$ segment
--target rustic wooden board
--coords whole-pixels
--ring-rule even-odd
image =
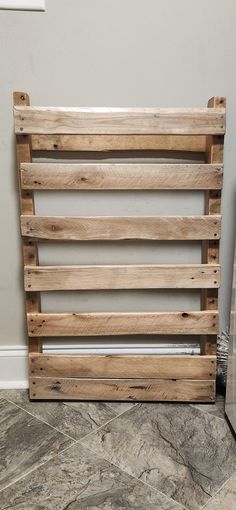
[[[30,399],[77,400],[95,400],[148,401],[213,402],[215,397],[215,382],[210,380],[195,380],[137,379],[106,379],[66,378],[30,377]]]
[[[220,265],[214,265],[197,264],[191,265],[166,265],[162,264],[160,265],[114,265],[100,266],[96,265],[68,266],[49,266],[25,267],[24,274],[25,278],[25,291],[81,290],[117,289],[172,288],[218,288],[220,284]]]
[[[22,162],[32,163],[31,142],[31,137],[28,135],[16,135],[16,146],[17,164],[19,188],[20,209],[20,213],[34,215],[35,213],[34,196],[31,191],[26,191],[21,188],[20,168]],[[37,245],[26,239],[23,242],[23,261],[25,265],[29,266],[33,265],[34,266],[38,264],[38,252]],[[26,293],[26,312],[40,312],[41,307],[40,294],[33,292]],[[15,92],[13,96],[14,105],[29,105],[29,97],[27,94],[20,92]],[[41,339],[37,338],[29,338],[29,352],[42,352],[42,346]]]
[[[39,135],[32,135],[32,147],[33,151],[105,151],[177,151],[198,152],[203,153],[206,149],[206,136],[182,135],[102,135],[98,134],[92,135]]]
[[[30,395],[32,399],[137,400],[212,402],[215,396],[215,379],[216,357],[216,335],[218,330],[217,289],[220,284],[219,243],[221,224],[220,207],[223,171],[223,137],[225,130],[225,98],[217,97],[210,99],[207,108],[172,109],[144,108],[72,108],[30,107],[27,93],[14,93],[15,130],[17,137],[17,148],[25,274],[27,321],[30,344]],[[205,190],[206,207],[204,216],[146,217],[47,217],[35,216],[33,190]],[[38,266],[37,241],[136,240],[202,240],[202,264],[185,265],[73,266]],[[202,311],[125,313],[40,313],[40,291],[102,289],[136,289],[141,288],[202,288]],[[201,335],[201,356],[107,355],[41,355],[43,337],[102,336],[109,342],[109,335],[137,335],[162,334]],[[31,144],[33,150],[46,151],[155,151],[160,150],[206,152],[206,164],[158,164],[98,163],[88,164],[32,163]]]
[[[213,136],[207,137],[206,156],[208,163],[213,164],[223,164],[224,136]],[[205,214],[210,216],[221,213],[221,190],[210,190],[205,192]],[[219,262],[219,242],[216,240],[210,240],[208,241],[204,241],[202,245],[202,263],[214,264]],[[212,310],[218,308],[218,291],[215,289],[208,290],[204,289],[202,292],[201,301],[201,308],[204,310]],[[203,337],[201,341],[201,348],[202,354],[215,354],[217,349],[217,336],[213,337]],[[208,103],[208,107],[210,110],[215,107],[225,109],[226,105],[226,98],[217,96],[210,99]]]
[[[218,312],[214,311],[198,311],[196,312],[162,312],[118,313],[37,313],[27,314],[28,330],[29,336],[92,336],[115,335],[156,334],[180,334],[184,335],[197,334],[216,334],[218,326]]]
[[[152,216],[113,217],[101,216],[91,217],[35,216],[25,215],[21,217],[21,225],[22,235],[31,239],[58,240],[65,240],[69,241],[78,240],[179,240],[189,240],[220,239],[221,215],[209,216]]]
[[[69,373],[71,378],[85,377],[128,378],[141,378],[180,379],[197,379],[201,380],[214,379],[215,375],[216,357],[212,356],[168,356],[149,355],[50,355],[45,354],[39,355],[32,354],[30,357],[30,375],[33,377],[67,377]]]
[[[223,173],[223,165],[195,164],[103,164],[86,164],[82,163],[78,164],[48,163],[23,163],[21,166],[21,179],[22,189],[51,190],[70,190],[74,189],[83,190],[195,190],[218,189],[222,189]]]
[[[21,134],[133,134],[166,134],[191,135],[224,134],[225,130],[225,113],[224,109],[218,108],[169,108],[164,109],[156,108],[69,108],[14,106],[15,126],[15,132]]]

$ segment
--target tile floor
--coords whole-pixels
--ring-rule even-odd
[[[216,405],[184,405],[145,403],[140,404],[124,403],[85,403],[29,402],[27,391],[0,390],[0,510],[97,510],[155,510],[236,510],[236,442],[224,417],[224,400],[219,397]]]

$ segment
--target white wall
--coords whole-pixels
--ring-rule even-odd
[[[29,93],[32,105],[112,106],[204,106],[212,95],[227,95],[227,133],[225,151],[225,173],[223,203],[223,227],[221,256],[223,271],[220,298],[221,328],[228,326],[234,229],[236,175],[235,170],[235,130],[236,108],[235,80],[236,35],[235,24],[236,8],[234,0],[199,0],[195,2],[187,0],[172,1],[168,0],[46,0],[46,13],[0,11],[1,82],[0,91],[0,166],[1,222],[0,311],[1,316],[0,345],[18,346],[26,343],[18,214],[12,108],[12,90],[21,90]],[[184,202],[181,194],[169,202],[170,195],[166,194],[162,199],[145,194],[126,198],[123,212],[142,211],[190,214],[202,206],[201,197],[190,194]],[[104,203],[104,196],[95,195],[95,200],[88,202],[88,196],[72,196],[72,201],[68,203],[68,196],[56,203],[51,195],[45,194],[43,204],[45,212],[54,209],[54,214],[69,211],[69,205],[73,204],[73,213],[97,214]],[[82,246],[67,253],[64,247],[58,256],[64,262],[101,260],[122,261],[121,254],[114,246],[104,254],[98,250],[88,253],[87,248]],[[87,295],[84,300],[72,293],[65,304],[58,295],[62,310],[81,307],[85,310],[89,302],[94,309],[113,307],[111,300],[104,295],[98,300],[97,294],[91,298]],[[139,255],[142,261],[171,261],[171,256],[176,263],[181,258],[177,246],[172,250],[163,245],[161,249],[154,247],[148,253],[145,247]],[[171,302],[168,294],[159,293],[154,303],[164,309],[171,305],[189,308],[198,304],[196,295],[183,296],[180,305],[178,299]],[[126,297],[122,292],[118,294],[118,306],[130,308],[149,308],[150,295],[143,293],[140,300],[132,294]],[[110,214],[119,214],[120,196],[117,192],[108,198],[107,206]],[[192,246],[184,255],[186,261],[197,261],[199,256],[198,249]],[[42,262],[50,257],[55,263],[55,258],[45,247],[41,254]],[[44,303],[50,309],[55,309],[55,303],[49,296],[45,296]],[[125,249],[130,258],[137,256],[135,247]],[[88,203],[91,210],[86,210]]]

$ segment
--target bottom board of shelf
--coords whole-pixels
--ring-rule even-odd
[[[141,379],[104,379],[74,378],[30,377],[30,398],[34,400],[40,399],[45,400],[107,400],[130,401],[165,401],[188,402],[213,402],[215,398],[215,380],[157,379],[149,379],[145,378]]]

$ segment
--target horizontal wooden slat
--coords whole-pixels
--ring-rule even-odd
[[[109,151],[154,151],[177,151],[198,152],[202,153],[206,151],[206,135],[197,135],[199,136],[189,135],[95,135],[36,135],[32,134],[32,149],[35,151]]]
[[[96,217],[65,217],[57,216],[53,217],[41,216],[32,216],[26,215],[21,217],[21,225],[22,235],[26,237],[45,240],[65,240],[69,241],[78,240],[130,240],[134,239],[141,240],[189,240],[220,239],[220,233],[221,215],[209,216],[177,216],[173,217],[169,216],[152,217],[148,216],[142,217],[108,217],[104,216]]]
[[[40,376],[49,377],[93,377],[120,378],[125,377],[130,378],[135,377],[140,378],[149,377],[147,378],[174,379],[201,379],[206,380],[215,378],[216,357],[212,356],[169,356],[147,355],[48,355],[44,354],[40,355],[31,354],[30,359],[30,375],[34,377]]]
[[[197,264],[191,265],[163,265],[126,265],[94,266],[90,265],[76,266],[47,266],[25,267],[25,291],[75,290],[83,290],[116,289],[171,288],[218,288],[220,284],[220,265]]]
[[[30,336],[92,336],[115,335],[156,334],[216,334],[218,330],[218,311],[198,311],[196,312],[162,312],[128,313],[37,313],[27,314],[28,332]]]
[[[193,134],[197,135],[216,134],[224,134],[225,130],[225,109],[221,108],[169,108],[164,109],[156,108],[64,108],[46,107],[14,106],[15,124],[15,132],[19,134],[27,133],[28,134],[180,134],[184,135]]]
[[[214,381],[208,380],[191,380],[141,379],[100,379],[70,378],[30,377],[30,399],[36,399],[71,400],[91,400],[152,401],[175,401],[212,402],[214,399],[215,389],[215,385]]]
[[[52,190],[65,190],[69,189],[88,190],[158,190],[191,190],[222,189],[223,167],[220,165],[196,164],[83,164],[34,163],[23,163],[21,166],[21,181],[23,189]]]

